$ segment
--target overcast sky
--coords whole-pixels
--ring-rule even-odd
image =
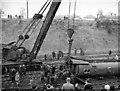
[[[97,13],[99,9],[103,10],[104,15],[105,14],[109,14],[107,13],[112,12],[118,14],[118,1],[120,1],[120,0],[76,0],[77,1],[76,8],[76,15],[78,15],[82,17],[87,15],[91,14],[95,16],[96,16]],[[10,14],[14,16],[15,14],[19,15],[21,10],[22,9],[24,8],[26,12],[26,0],[0,0],[0,8],[4,9],[3,10],[6,14],[6,15]],[[37,13],[45,2],[47,0],[28,0],[29,4],[29,17],[32,17],[34,13]],[[62,2],[57,12],[57,15],[68,15],[69,9],[69,0],[62,0]],[[74,8],[73,5],[74,7],[74,2],[75,0],[70,0],[72,1],[71,14],[72,16]]]

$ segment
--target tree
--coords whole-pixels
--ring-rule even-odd
[[[24,17],[25,13],[25,8],[20,8],[20,16],[23,17]]]
[[[103,16],[103,10],[101,9],[99,9],[97,15],[98,18],[102,16]]]
[[[0,19],[1,17],[5,12],[1,9],[0,10]]]

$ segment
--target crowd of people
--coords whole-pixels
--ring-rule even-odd
[[[10,78],[12,83],[16,83],[17,86],[20,85],[21,78],[22,76],[26,76],[26,69],[24,64],[22,65],[20,65],[19,68],[13,68],[9,69],[9,72],[8,70]]]
[[[40,76],[38,80],[42,83],[42,85],[43,91],[53,91],[53,89],[58,91],[82,91],[80,90],[85,91],[97,91],[92,84],[89,79],[86,80],[84,85],[81,89],[81,85],[80,87],[79,83],[76,83],[74,78],[74,74],[73,74],[62,64],[58,66],[55,66],[55,64],[43,64],[43,62],[40,66],[40,71],[39,71]],[[26,76],[26,68],[24,64],[22,65],[20,65],[19,69],[11,68],[10,71],[10,77],[12,82],[15,82],[18,87],[20,86],[21,82],[21,78],[24,76]],[[33,80],[37,77],[34,76],[32,77],[31,77],[30,81],[29,85],[30,83],[30,88],[34,90],[32,91],[38,91],[39,87],[36,87],[39,85]],[[119,88],[118,86],[119,90],[116,90],[115,86],[110,86],[107,82],[101,90],[102,91],[118,91],[120,90],[120,86]],[[65,81],[66,79],[66,83]],[[64,82],[61,82],[62,81]]]
[[[39,74],[40,76],[38,80],[43,84],[43,88],[46,90],[54,89],[59,85],[61,90],[66,91],[71,91],[69,90],[74,91],[72,90],[76,91],[79,91],[81,88],[79,88],[79,83],[76,83],[75,80],[75,74],[70,71],[69,67],[65,66],[67,65],[61,64],[57,64],[57,67],[55,63],[49,64],[44,63],[41,62],[40,66],[39,64]],[[18,69],[14,68],[14,67],[9,69],[9,74],[11,81],[12,82],[14,83],[15,82],[18,87],[19,87],[21,83],[21,79],[24,75],[25,77],[27,72],[26,69],[26,65],[24,64],[22,65],[20,65]],[[84,87],[82,89],[85,91],[88,91],[89,88],[89,91],[95,91],[94,86],[88,81],[90,80],[86,80],[85,83]],[[115,91],[115,86],[111,86],[107,83],[101,91]],[[59,51],[57,55],[53,50],[52,55],[53,60],[60,57],[63,57],[63,52],[61,51]],[[30,80],[30,87],[33,89],[37,89],[37,85],[34,81],[35,77],[32,77]],[[66,83],[62,84],[65,80],[66,78]],[[109,54],[110,56],[111,54],[111,50]],[[8,69],[5,69],[6,73]],[[75,54],[77,53],[75,50]],[[63,80],[63,82],[60,81]],[[58,55],[57,57],[55,56]],[[119,88],[120,90],[120,87],[118,87]]]

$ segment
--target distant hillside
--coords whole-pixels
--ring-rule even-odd
[[[118,36],[117,32],[112,31],[114,32],[112,34],[108,34],[106,30],[102,29],[97,29],[95,25],[95,22],[85,21],[79,21],[77,20],[75,24],[75,33],[73,36],[73,40],[74,38],[72,49],[77,48],[77,49],[81,48],[85,51],[90,53],[97,52],[105,52],[109,50],[109,49],[116,50],[118,49]],[[42,46],[40,52],[40,54],[48,53],[52,51],[59,51],[57,50],[67,51],[68,45],[68,37],[66,33],[67,27],[67,20],[54,20],[49,30]],[[20,24],[19,20],[13,19],[14,20],[9,20],[5,19],[3,20],[2,21],[2,41],[4,44],[13,41],[17,41],[18,35],[21,34],[24,28],[28,23],[30,21],[23,20]],[[24,46],[28,49],[31,50],[33,46],[37,35],[40,29],[40,27],[42,23],[42,20],[41,22],[37,28],[32,35],[29,40],[27,40],[23,46]]]

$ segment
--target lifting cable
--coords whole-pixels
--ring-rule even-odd
[[[37,14],[40,14],[41,15],[41,18],[44,12],[44,13],[48,6],[49,6],[49,4],[50,4],[51,0],[50,1],[49,0],[47,0],[39,12],[36,14],[37,15]],[[27,35],[30,30],[33,26],[37,20],[38,21],[38,19],[35,18],[35,14],[33,18],[33,21],[30,27],[28,28],[28,31],[24,34]],[[41,13],[41,11],[43,12]],[[49,1],[49,2],[48,1]],[[46,5],[47,4],[47,5]],[[42,10],[43,10],[43,11]]]
[[[29,27],[32,22],[34,22],[33,19],[29,22],[29,24],[24,28],[23,32]],[[38,13],[38,14],[41,13],[41,12],[45,6],[48,2],[48,1],[51,2],[48,0],[44,3],[44,5],[43,6]],[[42,13],[43,15],[43,12]]]
[[[45,13],[44,12],[47,8],[51,2],[53,0],[50,0],[41,14]]]
[[[74,7],[74,12],[73,23],[73,31],[75,27],[75,19],[76,7],[76,0],[75,0]]]
[[[69,0],[69,11],[68,22],[68,30],[70,26],[70,22],[69,24],[70,20],[70,16],[71,6],[71,0]]]
[[[69,11],[68,24],[68,30],[70,27],[70,17],[71,5],[71,0],[69,2]],[[74,29],[75,25],[74,27],[75,23],[75,19],[76,7],[76,0],[75,1],[74,6],[74,10],[73,23],[73,31]]]
[[[43,6],[38,13],[39,14],[43,9],[48,2],[48,1],[51,2],[48,0],[47,0]]]
[[[37,23],[34,28],[33,27],[31,34],[30,32],[30,37],[31,35],[37,26],[40,22],[40,20],[38,20]],[[46,10],[49,5],[51,1],[51,0],[49,2],[41,14],[43,14],[45,10]]]
[[[40,22],[42,20],[38,20],[37,24],[35,26],[32,30],[30,34],[29,35],[30,37]]]
[[[39,23],[40,22],[38,17],[41,17],[42,17],[43,14],[51,2],[51,0],[47,0],[43,6],[38,13],[34,15],[32,20],[30,22],[25,28],[23,31],[24,33],[27,28],[28,28],[28,29],[24,35],[25,39],[24,37],[23,39],[21,34],[21,39],[19,38],[15,45],[17,45],[20,40],[23,40],[19,46],[19,47],[23,44],[25,40],[29,38],[29,35],[28,34],[35,23],[37,20],[37,23],[34,28],[32,29],[35,29]],[[30,35],[33,33],[33,30],[32,31]],[[40,15],[41,15],[41,16],[37,16]],[[39,18],[41,19],[43,18]],[[41,12],[42,10],[42,13]],[[35,15],[36,15],[36,16],[35,17]],[[37,17],[37,18],[36,19],[36,17]],[[26,38],[26,36],[27,36],[27,37]],[[40,13],[41,13],[41,14],[40,14]]]

